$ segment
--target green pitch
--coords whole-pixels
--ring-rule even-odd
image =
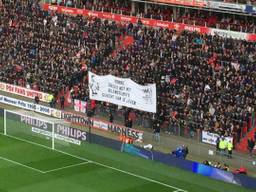
[[[184,191],[193,192],[236,192],[251,191],[238,186],[214,180],[179,169],[148,160],[146,160],[97,145],[85,143],[80,146],[61,142],[55,144],[55,150],[50,148],[50,140],[31,134],[31,127],[23,125],[9,119],[7,133],[9,136],[0,135],[0,192],[12,191],[21,192],[97,192],[167,192],[180,192]],[[0,126],[2,121],[0,119]]]

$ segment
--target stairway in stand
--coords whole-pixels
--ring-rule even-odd
[[[251,129],[240,141],[236,146],[236,150],[242,152],[248,152],[247,145],[248,138],[249,139],[254,138],[254,134],[256,130],[256,126],[255,128]]]

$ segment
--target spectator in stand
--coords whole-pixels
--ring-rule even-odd
[[[65,98],[63,94],[60,98],[61,109],[64,109],[65,105]]]
[[[129,128],[132,128],[133,124],[133,122],[131,118],[129,116],[126,122],[125,126]]]
[[[34,96],[36,97],[34,99],[36,104],[39,104],[40,100],[38,96]]]
[[[183,147],[184,153],[184,158],[185,160],[189,152],[188,147],[184,145]]]
[[[55,108],[56,106],[56,99],[52,94],[50,98],[50,103],[49,103],[51,108]]]
[[[112,123],[113,123],[114,118],[112,113],[110,109],[109,116],[109,122]]]

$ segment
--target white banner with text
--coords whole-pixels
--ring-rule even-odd
[[[90,99],[98,100],[99,101],[103,101],[118,105],[154,113],[156,112],[156,84],[149,84],[145,86],[140,85],[136,83],[130,79],[126,78],[119,78],[111,75],[99,76],[89,71],[89,83]]]

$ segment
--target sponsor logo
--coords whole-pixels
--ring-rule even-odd
[[[55,134],[57,134],[71,138],[76,139],[82,141],[86,141],[86,132],[79,129],[74,128],[59,124],[57,124],[56,127]]]
[[[63,13],[74,14],[75,12],[73,9],[63,8],[61,10]]]
[[[94,120],[93,123],[93,127],[105,130],[108,130],[108,123],[107,123],[100,121]]]
[[[175,30],[179,30],[180,28],[180,24],[174,24],[174,26]]]
[[[34,126],[35,127],[36,127],[46,130],[48,129],[48,127],[47,123],[41,120],[37,119],[27,116],[20,116],[20,121],[23,123]]]
[[[82,15],[83,14],[83,10],[79,9],[76,9],[77,13],[78,14]]]
[[[157,20],[156,25],[157,27],[168,28],[169,27],[169,23],[158,21]]]
[[[110,131],[116,134],[120,134],[125,135],[136,140],[143,140],[143,132],[138,130],[132,129],[127,128],[119,125],[110,123],[95,119],[92,119],[92,117],[89,121],[89,118],[84,116],[78,115],[72,113],[62,112],[61,118],[65,120],[72,123],[81,125],[88,126],[90,125],[95,128],[107,131]]]
[[[142,140],[143,138],[142,139],[143,135],[143,132],[138,131],[133,129],[125,128],[127,127],[122,127],[118,125],[112,124],[108,124],[108,130],[114,133],[121,134],[119,135],[124,135],[128,137],[132,138],[136,140]]]
[[[48,9],[50,10],[55,11],[59,8],[56,6],[49,6]]]
[[[89,17],[99,17],[99,14],[95,12],[89,11],[88,14]]]
[[[133,19],[130,17],[129,17],[121,16],[121,20],[124,21],[129,22]]]
[[[82,125],[86,125],[87,127],[90,123],[92,126],[92,122],[88,120],[90,119],[88,117],[75,114],[71,113],[63,112],[61,114],[61,118],[64,119],[69,122],[76,123]]]
[[[185,25],[184,29],[190,31],[192,31],[201,32],[201,28],[200,27],[196,27],[190,26]]]
[[[112,16],[112,14],[103,13],[102,17],[103,15],[103,18],[108,19],[112,19],[113,14]]]
[[[141,20],[142,24],[147,25],[151,24],[150,23],[150,20],[142,19]]]
[[[213,35],[217,35],[222,37],[231,38],[245,40],[247,39],[247,35],[246,33],[238,32],[224,30],[216,29],[211,29],[211,34]]]

